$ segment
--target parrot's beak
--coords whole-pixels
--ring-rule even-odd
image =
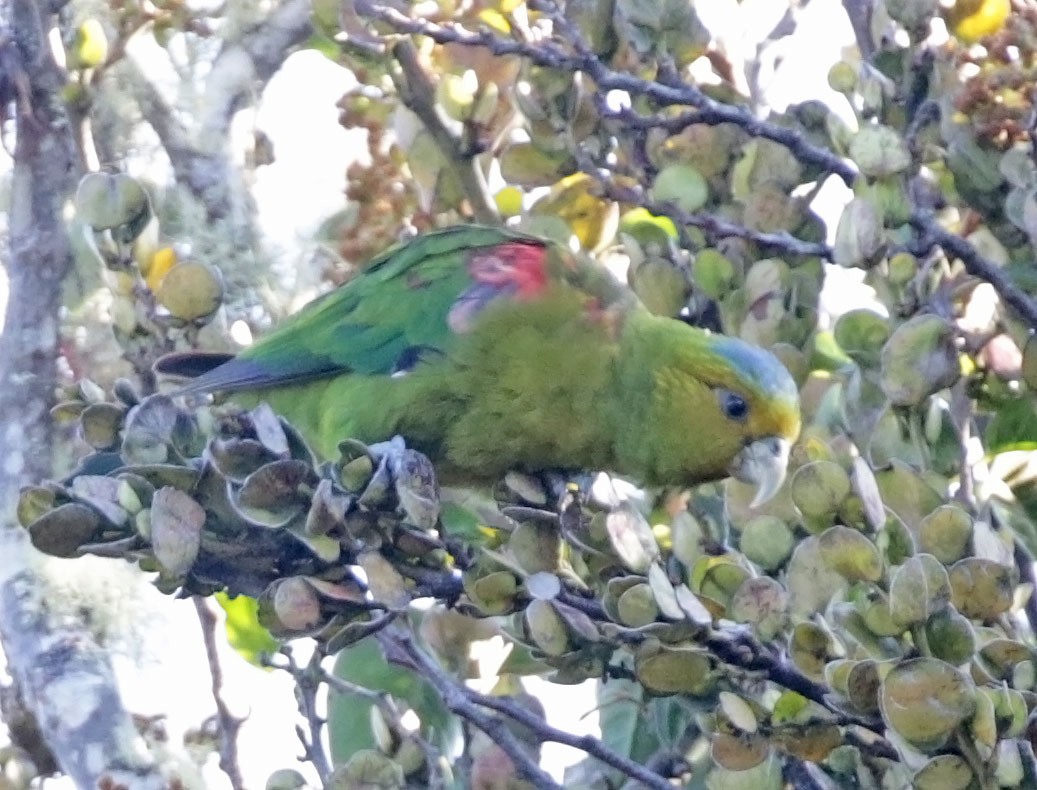
[[[736,455],[728,469],[729,474],[736,479],[756,487],[756,492],[749,508],[754,508],[767,501],[775,494],[784,481],[790,450],[790,443],[786,440],[778,437],[770,436],[755,441],[747,445]]]

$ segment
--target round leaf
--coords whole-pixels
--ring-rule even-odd
[[[163,278],[156,294],[156,299],[172,316],[186,322],[194,321],[206,318],[216,311],[223,299],[223,288],[222,281],[217,271],[212,267],[199,262],[183,262],[173,267]]]
[[[893,667],[882,681],[880,692],[880,705],[884,721],[909,743],[922,750],[940,748],[957,727],[972,715],[976,709],[976,687],[969,677],[945,662],[931,658],[917,658],[904,661]]]
[[[1012,606],[1015,588],[1018,583],[1018,572],[1015,567],[1005,566],[990,560],[970,557],[960,560],[950,570],[950,583],[954,605],[967,617],[984,620],[992,619],[1004,613]]]
[[[204,509],[187,494],[175,488],[164,487],[157,490],[152,498],[150,522],[151,528],[151,541],[156,559],[171,576],[180,577],[187,573],[195,562],[201,545],[201,533],[206,517]]]
[[[822,557],[826,564],[850,582],[863,581],[875,582],[881,578],[883,567],[881,554],[872,541],[856,530],[836,524],[819,536],[819,545]]]
[[[705,206],[709,198],[709,187],[707,182],[698,170],[687,164],[674,163],[662,168],[657,174],[651,188],[651,197],[658,202],[673,202],[683,211],[693,213]]]

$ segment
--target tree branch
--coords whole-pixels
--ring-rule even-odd
[[[216,143],[221,149],[225,146],[229,127],[235,113],[249,102],[280,68],[295,48],[312,34],[311,5],[307,0],[285,0],[258,25],[237,40],[226,44],[214,62],[205,84],[204,114],[199,124],[198,145],[204,148],[208,142]]]
[[[1037,303],[1011,280],[998,265],[982,256],[976,248],[963,238],[946,230],[936,222],[931,213],[917,210],[911,215],[910,223],[920,234],[917,252],[923,255],[935,246],[939,246],[947,255],[960,259],[968,273],[991,284],[1005,303],[1014,309],[1031,328],[1037,329]]]
[[[237,745],[237,737],[244,719],[231,713],[222,696],[223,684],[223,674],[217,650],[215,633],[217,621],[211,600],[196,595],[192,597],[203,635],[203,641],[211,675],[211,692],[216,705],[220,747],[220,767],[227,776],[233,789],[240,790],[245,786],[241,773]]]
[[[410,41],[401,41],[393,48],[393,53],[403,73],[403,79],[397,81],[401,99],[405,106],[417,115],[431,136],[450,169],[456,176],[477,220],[489,224],[498,224],[500,218],[490,198],[487,185],[473,152],[465,152],[461,142],[446,125],[435,103],[435,88],[418,59],[416,50]]]
[[[502,38],[487,32],[474,32],[456,24],[443,25],[424,19],[414,19],[391,7],[368,0],[356,0],[358,13],[378,19],[401,33],[424,35],[441,44],[457,44],[484,48],[496,55],[518,55],[537,65],[584,73],[591,77],[603,93],[615,90],[653,100],[659,107],[690,106],[698,108],[703,123],[732,123],[744,129],[751,135],[775,141],[788,147],[800,161],[818,166],[824,171],[836,174],[848,185],[852,185],[858,174],[854,168],[832,152],[811,144],[796,130],[777,126],[757,118],[746,108],[729,105],[712,99],[694,86],[684,82],[666,83],[646,80],[628,73],[612,70],[590,52],[570,52],[555,43],[541,40],[533,43]],[[536,6],[543,8],[555,6],[541,1]]]
[[[519,775],[531,782],[538,788],[550,790],[561,790],[561,786],[554,782],[551,776],[541,769],[522,743],[500,718],[486,714],[483,710],[482,696],[458,682],[440,667],[438,663],[415,644],[410,633],[398,630],[388,637],[415,665],[424,677],[438,692],[449,709],[487,734],[511,758]],[[534,731],[545,736],[544,740],[555,740],[545,735],[550,729],[541,719],[534,717],[536,723]],[[552,731],[564,737],[571,737],[558,731]]]
[[[618,754],[593,736],[575,736],[550,726],[542,719],[527,709],[515,704],[507,698],[484,695],[458,682],[448,674],[429,656],[416,646],[410,634],[398,631],[390,637],[415,664],[424,676],[439,692],[450,709],[490,735],[512,758],[522,775],[537,783],[537,787],[559,787],[548,776],[544,781],[537,776],[547,776],[534,765],[523,765],[521,761],[532,762],[522,746],[511,732],[495,717],[487,717],[478,708],[489,708],[505,715],[528,728],[542,741],[551,741],[579,749],[621,772],[645,786],[657,790],[671,790],[672,786],[665,778],[643,766]],[[511,749],[518,749],[519,755],[514,754]],[[514,739],[514,743],[505,743],[510,739]],[[507,734],[504,740],[499,736]]]
[[[367,701],[377,708],[385,722],[397,733],[405,732],[407,728],[403,721],[403,712],[393,696],[385,691],[365,687],[346,680],[325,669],[320,662],[310,662],[319,681],[326,684],[330,690],[342,695],[352,695]],[[438,748],[421,736],[420,731],[413,731],[408,736],[422,749],[431,770],[435,770],[443,756]],[[429,779],[429,785],[437,787],[447,785],[441,771],[436,781]],[[321,658],[327,657],[322,645],[318,645],[316,649]],[[320,730],[314,730],[311,723],[311,731],[319,734]]]
[[[830,260],[832,255],[832,248],[825,243],[804,241],[785,231],[775,232],[756,231],[714,215],[702,212],[691,213],[680,208],[671,202],[660,203],[649,198],[644,187],[617,183],[610,172],[599,167],[582,155],[577,155],[577,163],[580,170],[594,177],[600,184],[603,196],[615,201],[640,206],[658,216],[668,216],[675,224],[698,228],[704,232],[711,241],[722,238],[740,238],[754,243],[765,249],[794,255],[815,256]]]
[[[310,8],[306,0],[286,0],[261,23],[238,40],[225,46],[213,63],[204,88],[203,112],[195,129],[189,129],[179,122],[156,88],[131,58],[126,58],[117,66],[127,82],[145,120],[151,125],[170,159],[178,182],[185,187],[202,203],[210,220],[230,220],[232,240],[239,248],[254,247],[256,234],[251,221],[251,200],[228,151],[228,133],[234,114],[261,90],[296,46],[311,34]]]
[[[287,666],[273,662],[269,665],[281,669],[289,673],[296,683],[298,708],[306,722],[309,732],[305,731],[301,725],[296,727],[296,733],[303,747],[305,759],[312,763],[322,783],[326,782],[332,771],[331,762],[324,748],[322,736],[325,720],[318,712],[317,699],[321,683],[327,682],[328,675],[320,664],[327,655],[322,645],[318,644],[306,667],[301,667],[296,660],[289,645],[283,646],[279,652],[286,658]]]

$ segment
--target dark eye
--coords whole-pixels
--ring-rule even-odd
[[[719,390],[719,395],[721,408],[724,414],[729,418],[739,422],[744,421],[748,414],[749,410],[748,404],[743,397],[733,392],[725,390]]]

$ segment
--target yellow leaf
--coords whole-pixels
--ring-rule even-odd
[[[247,661],[257,666],[264,666],[261,657],[275,653],[281,644],[258,622],[258,605],[255,599],[241,594],[232,598],[224,592],[218,592],[214,597],[226,613],[226,621],[225,625],[228,641],[233,648]]]
[[[495,32],[502,34],[509,34],[511,31],[511,26],[504,14],[497,10],[493,9],[484,9],[477,14],[480,21]]]
[[[108,56],[108,42],[104,29],[98,20],[92,18],[86,20],[77,28],[71,52],[71,60],[74,66],[80,68],[94,68],[104,63]]]
[[[563,219],[585,249],[592,250],[600,248],[613,237],[618,226],[618,207],[616,203],[603,199],[591,191],[595,183],[592,177],[584,173],[576,173],[562,179],[553,185],[549,194],[535,205],[534,213],[541,215],[552,215]]]
[[[150,290],[156,291],[167,273],[177,262],[177,256],[172,247],[165,246],[159,249],[150,257],[142,271],[146,283]]]
[[[1003,26],[1011,11],[1010,0],[957,0],[953,8],[947,12],[947,19],[950,30],[955,37],[966,43],[974,43],[999,31]]]

